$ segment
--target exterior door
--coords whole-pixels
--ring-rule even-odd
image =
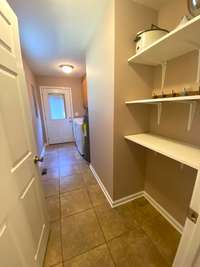
[[[46,88],[41,88],[41,92],[43,105],[43,113],[45,120],[46,135],[48,144],[54,144],[70,142],[74,141],[72,126],[72,122],[73,112],[72,107],[71,88],[56,88],[44,87]]]
[[[33,135],[33,131],[31,124],[31,116],[28,104],[28,94],[26,86],[21,56],[18,32],[17,18],[5,0],[0,0],[0,266],[5,267],[41,267],[44,256],[48,235],[48,225],[43,196],[40,183],[38,170],[33,161],[36,150]]]

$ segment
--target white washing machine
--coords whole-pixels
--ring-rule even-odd
[[[73,128],[74,136],[76,144],[78,150],[81,155],[84,155],[84,137],[83,126],[84,118],[80,117],[82,118],[74,118],[73,121]]]

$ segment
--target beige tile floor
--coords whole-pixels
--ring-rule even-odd
[[[43,166],[48,168],[48,173],[42,179],[49,215],[49,219],[51,224],[51,228],[45,260],[44,267],[171,267],[180,238],[179,233],[143,198],[139,199],[114,209],[111,209],[95,179],[89,169],[88,165],[81,157],[73,144],[51,146],[47,149]]]

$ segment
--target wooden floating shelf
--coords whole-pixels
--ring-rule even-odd
[[[131,104],[156,104],[168,102],[182,102],[199,101],[200,99],[200,95],[196,95],[194,96],[187,96],[173,97],[157,98],[150,99],[136,100],[132,101],[128,101],[124,102],[128,105]]]
[[[198,170],[200,166],[200,147],[195,146],[185,143],[181,142],[171,139],[151,134],[143,133],[145,134],[139,134],[127,136],[125,136],[125,139],[140,145],[151,150],[177,161],[183,164]]]
[[[146,48],[142,51],[132,57],[127,61],[130,63],[135,63],[148,65],[155,66],[163,63],[172,59],[180,56],[200,48],[200,16],[197,16],[182,26],[179,27],[169,33]]]

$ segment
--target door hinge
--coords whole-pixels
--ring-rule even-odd
[[[199,216],[199,214],[191,208],[189,208],[188,214],[188,218],[194,223],[196,224]]]

